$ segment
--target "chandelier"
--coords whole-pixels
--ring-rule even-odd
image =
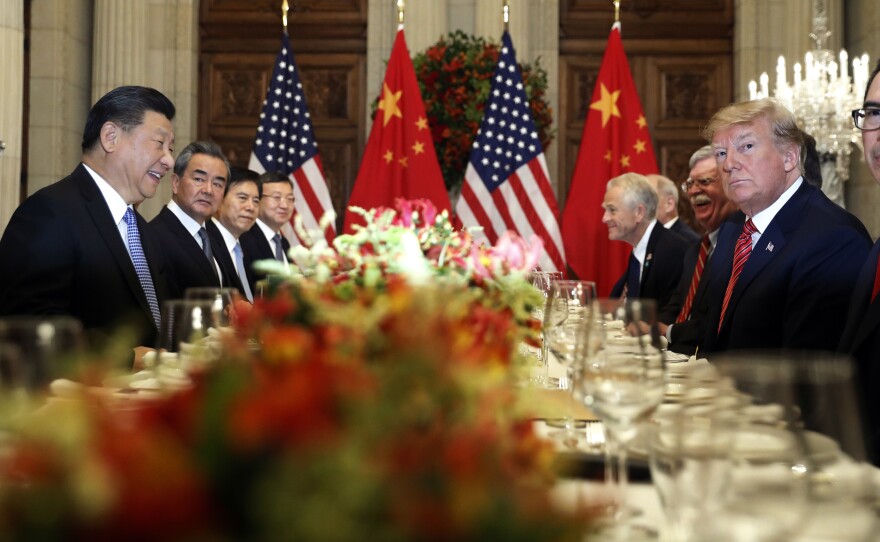
[[[843,205],[842,182],[849,178],[849,159],[854,145],[860,148],[861,144],[860,134],[854,129],[851,118],[851,110],[860,108],[869,70],[869,59],[867,54],[852,59],[852,75],[850,77],[847,52],[842,49],[837,57],[824,46],[831,33],[828,29],[828,20],[824,0],[814,0],[811,38],[815,44],[815,48],[806,53],[803,66],[799,63],[794,64],[792,83],[787,80],[785,58],[780,55],[776,68],[776,81],[772,96],[794,113],[801,129],[816,138],[816,148],[822,159],[823,190],[834,200]],[[749,84],[750,99],[770,97],[769,78],[766,72],[761,74],[758,84],[753,79]]]

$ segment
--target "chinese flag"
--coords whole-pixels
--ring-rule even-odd
[[[392,207],[396,198],[417,199],[430,199],[439,211],[450,209],[450,203],[434,148],[424,106],[402,28],[397,33],[388,64],[378,107],[361,164],[349,201],[349,206],[357,206],[367,209],[383,206]],[[344,223],[345,233],[351,233],[353,224],[362,223],[362,217],[347,210]]]
[[[631,246],[621,241],[609,241],[606,227],[602,222],[602,204],[608,180],[626,172],[646,174],[658,172],[656,160],[643,111],[622,45],[619,22],[612,27],[583,130],[579,152],[562,219],[562,234],[567,262],[572,271],[581,279],[595,281],[599,295],[608,296],[613,285],[625,271]]]

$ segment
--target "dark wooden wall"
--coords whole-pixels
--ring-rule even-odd
[[[678,182],[686,178],[689,155],[704,143],[698,132],[714,111],[732,100],[733,0],[631,0],[623,2],[621,14],[623,42],[650,128],[661,172]],[[299,0],[290,2],[289,33],[300,71],[336,211],[342,213],[357,172],[365,140],[366,49],[367,0]],[[200,18],[199,137],[213,139],[223,147],[233,164],[247,165],[262,102],[281,37],[280,0],[202,0]],[[554,144],[562,146],[559,173],[563,178],[560,201],[564,202],[575,161],[587,109],[613,18],[609,0],[560,0],[559,109],[556,113],[558,132]],[[683,200],[681,208],[686,212],[691,208]]]
[[[288,29],[295,58],[299,68],[316,138],[336,211],[341,216],[355,178],[364,144],[364,100],[366,73],[367,0],[298,0],[289,2]],[[280,0],[202,0],[200,10],[199,138],[211,139],[220,144],[234,165],[246,166],[249,160],[261,108],[274,62],[281,45],[282,29]]]
[[[735,0],[631,0],[622,2],[621,19],[623,44],[651,133],[660,171],[678,183],[687,178],[689,156],[705,143],[698,132],[716,110],[732,100],[732,56]],[[560,200],[564,201],[575,164],[584,122],[613,20],[613,11],[608,0],[563,0],[560,6],[560,98],[557,143],[562,146],[559,173],[565,180]],[[682,197],[679,207],[681,214],[689,220],[693,214],[690,206]]]

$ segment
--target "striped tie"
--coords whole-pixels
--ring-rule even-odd
[[[676,320],[676,323],[681,323],[687,321],[690,315],[696,291],[698,287],[708,256],[711,243],[707,234],[702,239],[697,261],[694,270],[686,298],[681,311]]]
[[[752,250],[752,234],[758,232],[751,219],[748,219],[745,223],[742,232],[737,241],[735,251],[731,276],[724,297],[718,328],[719,334],[723,324],[726,310],[733,290],[740,274]]]
[[[140,240],[136,217],[132,208],[128,206],[123,218],[127,226],[127,237],[129,252],[135,269],[149,306],[157,329],[160,329],[160,314],[158,302],[149,268]]]

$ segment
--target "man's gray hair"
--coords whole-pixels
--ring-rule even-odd
[[[674,202],[678,205],[679,197],[679,189],[672,180],[665,176],[658,174],[650,174],[647,178],[651,181],[658,193],[658,196],[668,198],[673,198]]]
[[[640,204],[645,206],[647,219],[651,220],[655,218],[658,204],[658,195],[651,183],[645,176],[640,174],[630,172],[623,174],[608,181],[606,189],[619,188],[623,190],[623,200],[630,209],[633,209]]]
[[[697,163],[705,159],[710,158],[714,159],[714,153],[711,145],[705,145],[693,153],[689,161],[689,169],[693,169]]]

